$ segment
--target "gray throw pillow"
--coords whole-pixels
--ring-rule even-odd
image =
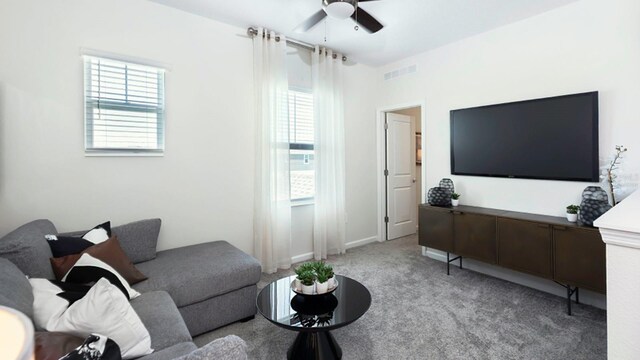
[[[112,234],[117,236],[122,248],[133,263],[138,263],[151,260],[156,257],[156,250],[161,224],[161,219],[153,219],[141,220],[112,228]]]
[[[246,343],[240,338],[234,335],[230,335],[223,338],[217,339],[202,347],[188,354],[174,360],[208,360],[212,359],[221,360],[244,360],[248,359],[246,351],[247,347]]]
[[[45,235],[50,234],[55,234],[57,231],[54,225],[48,220],[37,220],[26,224],[13,231],[0,239],[0,257],[8,259],[12,262],[26,275],[30,277],[51,279],[55,279],[49,260],[52,256],[51,250],[45,239]]]

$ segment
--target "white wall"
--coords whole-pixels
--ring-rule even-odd
[[[375,104],[377,93],[375,69],[363,66],[348,65],[345,74],[344,92],[345,96],[345,141],[346,163],[346,177],[347,247],[351,247],[348,243],[361,244],[371,241],[377,240],[377,190],[376,127],[376,121]]]
[[[640,169],[640,123],[637,109],[640,96],[640,42],[638,38],[640,2],[633,0],[600,1],[596,0],[582,0],[549,12],[412,57],[379,69],[380,106],[388,107],[421,98],[426,100],[425,128],[422,133],[425,144],[426,187],[434,187],[442,177],[450,177],[455,181],[456,191],[462,194],[461,203],[465,204],[560,216],[564,214],[565,205],[579,202],[581,191],[590,183],[451,176],[449,145],[449,111],[453,109],[596,90],[600,92],[600,153],[604,164],[612,153],[616,144],[624,144],[630,148],[624,163],[624,180],[630,185],[626,192],[637,186]],[[382,82],[383,73],[417,63],[418,73]],[[567,147],[570,152],[571,142],[568,136]]]
[[[164,249],[223,238],[252,254],[253,164],[253,129],[252,44],[245,36],[246,29],[234,27],[142,0],[62,0],[58,1],[8,0],[0,3],[0,236],[33,219],[50,218],[60,231],[85,228],[109,218],[115,224],[151,217],[164,219],[158,247]],[[83,146],[82,47],[146,59],[167,64],[171,68],[166,77],[167,119],[165,156],[159,158],[85,157]],[[350,123],[347,129],[347,164],[358,163],[367,146],[375,140],[354,129],[373,117],[373,101],[356,93],[346,109]],[[367,209],[367,202],[360,202],[362,187],[350,186],[347,193],[349,214],[348,239],[356,240],[375,235],[374,212]],[[348,68],[347,91],[353,91],[372,77],[374,70],[361,65]],[[309,223],[303,214],[294,214],[294,234],[308,234]],[[371,170],[366,162],[347,171],[348,183]],[[294,251],[306,251],[305,246],[294,245]],[[364,191],[376,191],[365,183]],[[349,139],[355,134],[357,141]]]

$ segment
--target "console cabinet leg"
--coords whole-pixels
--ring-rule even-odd
[[[459,260],[459,268],[462,269],[462,256],[458,256],[451,259],[450,257],[450,253],[448,251],[447,254],[447,275],[450,275],[450,263],[455,261],[458,260]]]

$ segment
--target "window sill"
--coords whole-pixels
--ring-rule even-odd
[[[309,206],[314,205],[314,198],[308,198],[310,199],[292,200],[291,203],[291,207]]]
[[[85,157],[163,157],[165,153],[153,152],[85,152]]]

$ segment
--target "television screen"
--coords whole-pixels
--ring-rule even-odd
[[[466,175],[597,182],[599,177],[598,116],[598,92],[585,93],[456,110],[450,111],[451,141],[451,172],[455,175]]]

